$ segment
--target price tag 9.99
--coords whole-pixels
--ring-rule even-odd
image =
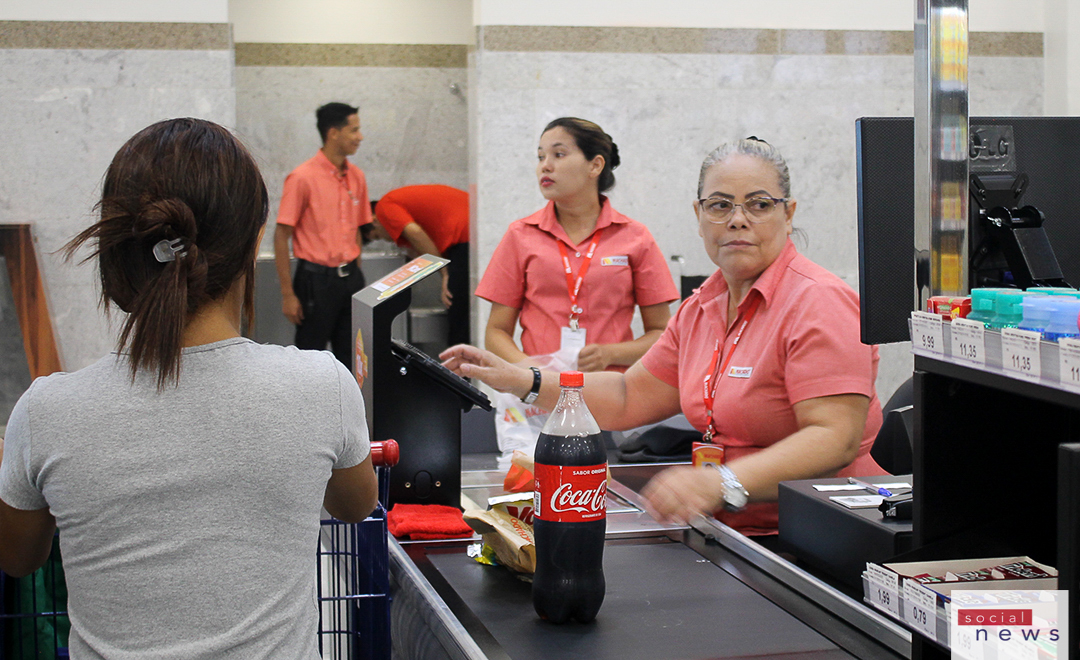
[[[1002,366],[1007,373],[1031,380],[1039,380],[1041,373],[1041,364],[1040,351],[1041,333],[1034,331],[1021,330],[1013,328],[1004,328],[1001,333],[1002,337]]]
[[[985,346],[985,327],[983,323],[960,318],[951,321],[952,345],[952,353],[953,357],[982,366],[986,365]]]
[[[1068,338],[1064,338],[1059,341],[1059,371],[1061,384],[1067,388],[1080,391],[1080,340]]]
[[[943,330],[943,321],[940,315],[926,312],[913,311],[911,315],[912,323],[912,348],[913,352],[937,356],[942,355],[944,351]]]

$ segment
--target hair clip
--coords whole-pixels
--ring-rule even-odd
[[[182,257],[186,255],[186,251],[183,247],[183,239],[179,238],[171,240],[163,239],[154,245],[153,250],[153,255],[158,262],[164,263],[174,261],[178,255]]]
[[[744,139],[751,141],[749,140],[760,142],[767,145],[769,144],[768,142],[754,135],[751,135]]]

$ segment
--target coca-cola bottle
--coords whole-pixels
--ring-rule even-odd
[[[607,456],[600,429],[586,406],[582,393],[583,375],[579,372],[567,372],[560,375],[561,396],[539,436],[535,452],[534,532],[536,553],[536,566],[532,590],[534,607],[542,619],[558,624],[573,618],[581,623],[594,620],[604,598],[603,552],[606,527]]]

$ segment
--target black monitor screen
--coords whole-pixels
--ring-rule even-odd
[[[859,267],[861,310],[861,340],[869,345],[909,340],[907,321],[916,304],[914,265],[914,122],[912,118],[862,118],[856,121],[858,196]],[[1066,281],[1074,286],[1080,284],[1080,117],[972,117],[969,121],[972,144],[970,166],[973,174],[1010,172],[1027,174],[1029,181],[1020,204],[1035,206],[1045,215],[1044,228]]]

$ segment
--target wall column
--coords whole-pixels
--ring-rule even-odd
[[[1054,116],[1080,115],[1080,6],[1070,0],[1045,0],[1045,47],[1044,64],[1045,114]]]

